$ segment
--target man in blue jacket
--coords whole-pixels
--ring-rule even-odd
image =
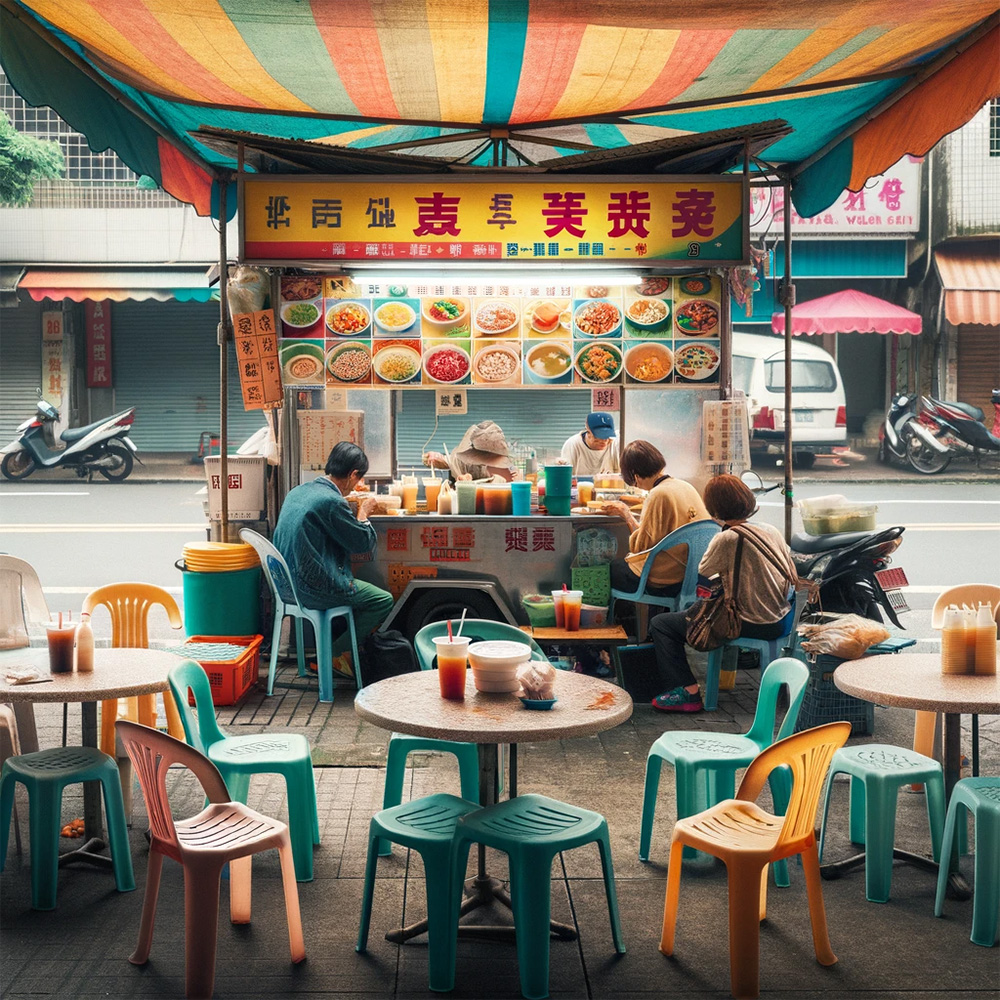
[[[363,480],[370,463],[360,447],[348,442],[338,442],[331,451],[325,467],[325,475],[291,490],[283,503],[274,533],[273,542],[288,563],[299,598],[307,608],[322,609],[345,604],[353,608],[354,623],[359,643],[387,617],[393,605],[393,595],[372,584],[354,579],[351,567],[351,555],[372,553],[376,545],[376,532],[368,520],[370,514],[383,511],[381,503],[372,495],[361,501],[356,517],[345,497]],[[345,654],[350,642],[345,636],[334,643],[335,668],[353,676]]]

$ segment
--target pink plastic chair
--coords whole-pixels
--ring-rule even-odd
[[[146,802],[150,827],[150,846],[146,890],[136,951],[129,957],[132,964],[143,964],[149,959],[163,857],[171,857],[183,866],[185,890],[185,953],[186,997],[211,998],[214,990],[220,885],[223,866],[230,864],[230,914],[232,924],[251,922],[251,856],[274,847],[279,851],[292,963],[298,963],[306,958],[294,867],[287,825],[231,800],[220,771],[198,751],[184,743],[148,727],[122,720],[116,723],[117,732],[133,764]],[[166,771],[176,762],[195,773],[210,803],[196,816],[174,822],[166,790]]]

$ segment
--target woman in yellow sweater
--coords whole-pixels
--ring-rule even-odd
[[[706,519],[710,516],[697,490],[690,483],[666,475],[664,455],[648,441],[638,440],[626,445],[620,457],[621,473],[627,485],[648,491],[640,520],[636,519],[627,505],[619,501],[609,502],[603,508],[605,512],[617,514],[625,520],[630,530],[629,553],[625,558],[613,561],[611,565],[611,584],[614,589],[635,593],[646,558],[646,552],[674,530],[691,521]],[[647,592],[657,596],[672,596],[679,592],[685,571],[688,551],[687,545],[681,545],[658,554],[648,577]]]

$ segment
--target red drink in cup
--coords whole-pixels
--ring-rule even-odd
[[[580,629],[583,592],[578,590],[569,590],[564,593],[562,602],[564,611],[565,629],[568,631],[576,631]]]
[[[465,694],[467,670],[467,657],[470,638],[457,636],[451,639],[446,636],[434,638],[437,656],[437,666],[441,697],[450,700],[463,700]]]
[[[76,634],[76,625],[68,625],[64,627],[50,626],[46,628],[48,643],[50,670],[53,674],[68,673],[74,672],[74,646]]]
[[[563,599],[566,593],[564,590],[551,591],[554,605],[556,624],[556,628],[565,628],[565,621]]]

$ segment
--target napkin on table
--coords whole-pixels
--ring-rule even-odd
[[[12,685],[26,684],[49,679],[44,677],[36,670],[32,668],[8,668],[5,673],[5,678],[6,682]]]

